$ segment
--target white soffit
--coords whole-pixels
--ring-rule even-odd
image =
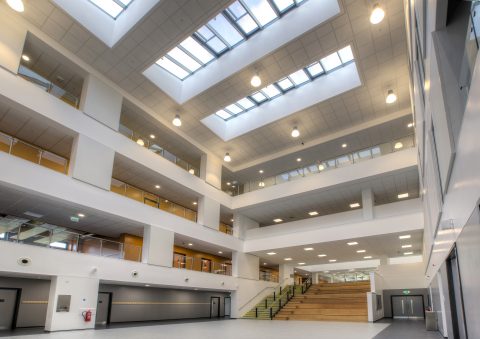
[[[53,2],[67,13],[108,46],[111,48],[161,0],[135,0],[130,3],[125,11],[115,19],[87,0],[53,0]]]
[[[143,73],[146,77],[179,104],[182,104],[223,80],[238,72],[256,61],[269,54],[288,42],[330,19],[340,13],[340,7],[337,0],[314,0],[306,2],[252,37],[231,51],[210,63],[201,70],[182,81],[155,63],[146,69]],[[69,1],[67,0],[54,0],[58,1]]]
[[[324,264],[316,265],[309,265],[298,267],[303,270],[311,272],[316,272],[340,270],[355,269],[359,269],[376,268],[381,264],[380,259],[374,259],[372,260],[367,260],[355,261],[339,263]]]
[[[321,102],[355,88],[361,85],[361,81],[355,61],[333,72],[319,78],[297,89],[288,92],[283,95],[263,104],[232,119],[226,121],[213,114],[201,120],[203,124],[211,130],[224,141],[228,141],[261,127],[283,118]]]

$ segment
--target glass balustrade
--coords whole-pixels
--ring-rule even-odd
[[[465,45],[464,58],[463,58],[461,70],[459,76],[459,81],[462,88],[460,89],[466,89],[465,95],[468,95],[468,90],[469,90],[478,52],[480,45],[480,2],[473,1],[471,5],[470,16],[469,24],[467,30],[467,35]]]
[[[321,160],[309,165],[293,169],[275,176],[261,178],[244,183],[228,182],[224,187],[224,191],[234,196],[254,191],[268,187],[296,180],[313,175],[355,164],[382,156],[388,154],[404,150],[415,146],[414,137],[415,136],[411,135],[397,140],[354,152],[349,153],[327,160]]]
[[[233,235],[233,227],[229,225],[224,223],[220,223],[219,227],[219,231],[230,235]]]
[[[370,274],[367,272],[341,272],[337,273],[320,273],[319,276],[319,280],[330,283],[340,283],[349,282],[362,281],[366,281],[370,280]]]
[[[107,239],[76,233],[57,226],[46,224],[38,224],[30,222],[23,222],[25,219],[11,219],[3,218],[0,221],[0,240],[8,241],[37,246],[93,255],[105,257],[135,261],[141,261],[141,257],[142,247],[123,243]]]
[[[161,156],[180,167],[187,171],[191,174],[199,177],[200,175],[199,169],[185,161],[176,156],[157,144],[154,139],[148,138],[137,133],[133,131],[124,125],[120,125],[119,132],[130,139],[134,141],[139,145],[148,149],[154,153]]]
[[[47,92],[65,102],[73,107],[78,109],[79,105],[79,98],[71,93],[54,84],[50,81],[24,65],[20,65],[18,72],[18,75],[41,88]]]
[[[7,153],[54,170],[58,172],[66,174],[68,171],[68,159],[62,157],[37,147],[1,132],[0,133],[0,150]]]
[[[232,266],[230,262],[218,262],[207,259],[203,259],[199,258],[181,255],[174,253],[173,268],[183,269],[215,274],[232,276]]]
[[[263,281],[275,282],[278,283],[279,281],[279,279],[278,272],[272,272],[264,271],[260,271],[259,274],[259,279]]]

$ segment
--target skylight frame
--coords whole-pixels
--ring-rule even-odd
[[[281,11],[277,6],[273,0],[265,0],[272,8],[276,15],[276,18],[262,26],[249,7],[245,4],[245,0],[238,0],[217,14],[214,18],[221,15],[228,21],[243,38],[235,44],[231,45],[223,38],[221,34],[208,25],[214,19],[212,19],[189,37],[194,39],[215,57],[213,59],[206,63],[201,62],[201,67],[192,72],[189,69],[173,58],[168,56],[170,51],[154,63],[181,81],[182,81],[199,71],[215,60],[219,59],[219,58],[247,40],[257,33],[263,30],[280,19],[285,15],[308,1],[306,0],[295,0],[293,5]],[[241,19],[236,19],[229,8],[238,2],[245,9],[247,13],[242,16],[249,15],[254,20],[258,27],[250,32],[246,33],[237,21]],[[184,77],[180,77],[160,65],[159,61],[164,58],[167,58],[179,66],[189,74]],[[219,51],[217,51],[207,43],[214,38],[218,39],[227,47]],[[210,39],[205,40],[203,35],[199,32],[202,28],[207,27],[215,35]],[[180,48],[183,41],[175,47]],[[111,0],[114,1],[122,1],[120,0]]]
[[[118,19],[119,16],[124,13],[127,9],[135,0],[107,0],[114,3],[123,9],[115,16],[109,13],[103,8],[92,0],[88,0],[88,2],[89,2],[114,20]],[[128,1],[127,5],[124,3]]]
[[[225,119],[215,113],[216,116],[226,122],[236,117],[260,106],[267,102],[274,100],[279,97],[294,89],[297,89],[314,81],[319,78],[334,72],[337,70],[355,62],[355,58],[353,54],[353,49],[351,52],[353,58],[345,62],[343,62],[340,56],[339,51],[349,48],[351,49],[351,45],[348,45],[326,56],[327,57],[336,53],[341,63],[340,65],[327,71],[326,71],[321,62],[324,57],[290,74],[289,76],[283,77],[276,81],[254,92],[249,95],[234,102],[233,105],[246,98],[253,102],[256,105],[248,109],[244,109],[240,113],[233,114],[224,107],[219,111],[223,110],[231,114],[231,117]],[[290,75],[300,71],[302,69],[309,79],[309,80],[298,85],[290,78]],[[271,98],[270,98],[261,90],[271,85],[275,86],[282,93]],[[324,72],[313,75],[307,69],[316,63],[318,63],[322,68]],[[283,80],[288,79],[294,86],[284,89],[279,84]],[[257,101],[252,97],[258,93],[264,96],[267,100]],[[236,105],[241,108],[241,105]]]

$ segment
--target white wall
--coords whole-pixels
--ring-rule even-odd
[[[0,31],[0,66],[14,73],[17,73],[27,32],[25,28],[16,24],[14,20],[10,17],[2,17],[2,27]],[[11,11],[11,9],[7,8],[5,4],[0,4],[0,11]]]
[[[205,180],[206,182],[219,189],[221,189],[222,179],[222,168],[223,164],[222,159],[208,154],[204,154],[201,158],[201,162],[200,175],[201,179]]]
[[[254,280],[259,280],[259,257],[245,253],[239,252],[234,252],[232,255],[232,264],[233,276],[238,277]]]
[[[424,265],[423,261],[418,263],[386,265],[380,265],[376,273],[380,276],[383,281],[383,290],[392,289],[405,289],[426,288],[428,284],[424,271]]]
[[[384,284],[383,277],[379,275],[379,274],[375,272],[371,272],[370,275],[371,288],[371,292],[367,293],[368,318],[368,322],[373,322],[383,318],[384,316],[384,311],[383,294]],[[377,296],[382,296],[382,305],[381,309],[377,309]]]
[[[172,249],[174,245],[174,232],[151,226],[145,226],[143,234],[142,262],[147,264],[168,267],[172,267],[173,261],[173,253]]]
[[[220,215],[220,204],[216,201],[206,196],[199,198],[198,207],[197,222],[202,225],[217,230],[219,229]]]

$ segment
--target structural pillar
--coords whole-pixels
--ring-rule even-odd
[[[222,172],[222,168],[223,164],[222,160],[210,154],[204,154],[201,158],[200,178],[204,180],[211,185],[219,189],[221,189]]]
[[[246,232],[250,229],[259,228],[259,223],[241,214],[237,213],[234,216],[233,231],[233,235],[241,239],[245,239]]]
[[[279,264],[279,282],[282,286],[287,285],[293,285],[294,283],[294,266],[285,264],[281,264],[280,266]]]
[[[204,196],[199,199],[198,203],[197,218],[197,222],[200,224],[219,231],[220,217],[220,203],[208,197]]]
[[[98,296],[99,284],[99,279],[77,277],[61,276],[53,276],[51,281],[45,328],[46,331],[63,331],[68,330],[91,329],[95,328],[95,320]],[[90,310],[92,313],[91,320],[86,322],[81,314]]]
[[[369,188],[367,189],[362,190],[362,205],[363,219],[366,220],[372,220],[374,216],[373,208],[374,206],[374,200],[373,191]]]
[[[168,267],[172,267],[173,263],[174,234],[174,232],[150,225],[144,228],[142,255],[142,263],[153,265]]]

